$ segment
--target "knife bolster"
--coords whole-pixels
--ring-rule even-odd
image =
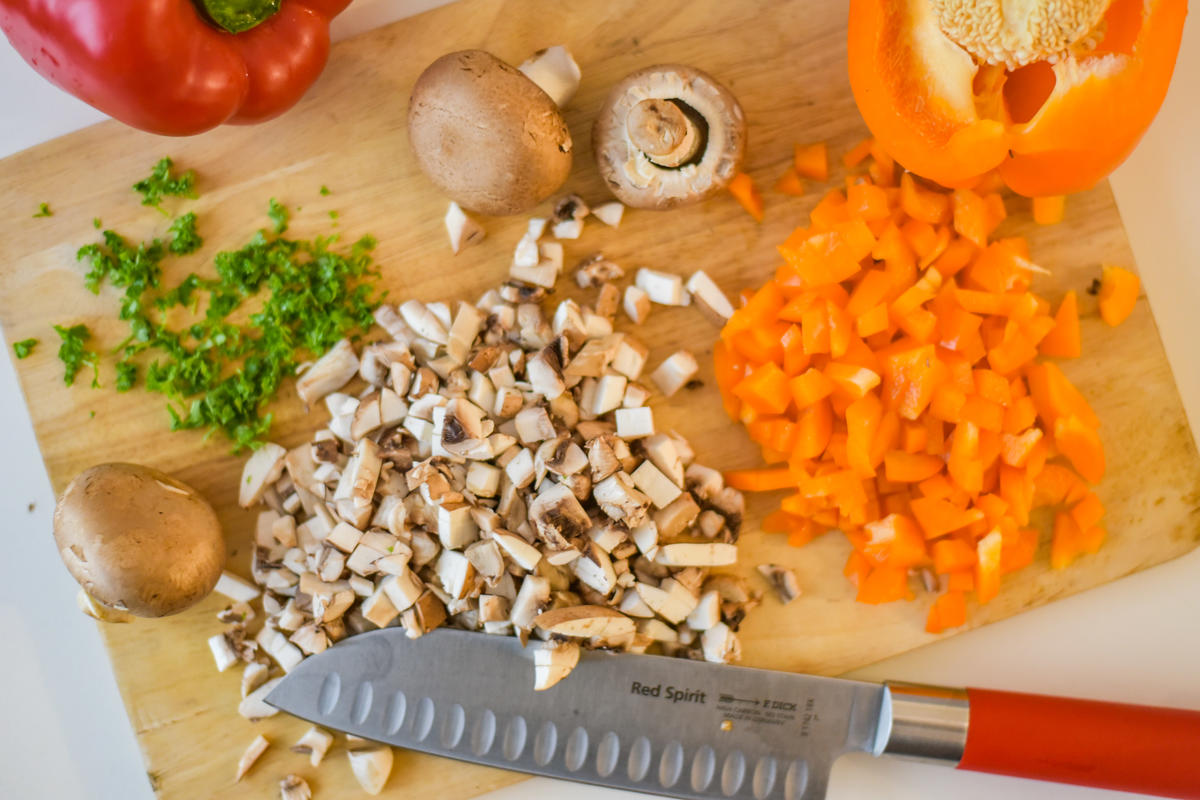
[[[966,745],[969,716],[969,701],[965,690],[895,682],[887,682],[885,689],[878,741],[875,749],[876,755],[883,754],[951,766],[957,765],[962,758]]]

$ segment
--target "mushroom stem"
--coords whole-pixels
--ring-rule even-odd
[[[662,167],[673,168],[678,167],[692,160],[699,151],[704,137],[697,124],[676,102],[666,99],[651,98],[640,101],[630,112],[626,125],[631,142],[654,163]]]
[[[560,44],[537,52],[529,59],[522,63],[518,69],[550,96],[557,107],[562,108],[575,94],[579,86],[581,78],[581,70],[569,51]]]

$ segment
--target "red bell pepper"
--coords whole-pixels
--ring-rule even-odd
[[[351,0],[98,0],[0,0],[0,28],[23,58],[47,79],[103,112],[134,127],[164,135],[192,135],[224,123],[247,124],[267,120],[287,110],[303,95],[323,70],[329,51],[329,23]],[[212,20],[220,19],[228,30]]]

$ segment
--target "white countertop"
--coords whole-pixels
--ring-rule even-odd
[[[0,582],[0,613],[9,626],[0,652],[0,798],[140,799],[153,797],[95,625],[74,609],[75,586],[60,563],[50,533],[53,498],[9,357],[0,359],[0,418],[7,419],[0,446],[9,456],[0,462],[0,519],[4,519],[5,561],[11,576]],[[1200,709],[1200,555],[1200,550],[1166,565],[853,673],[853,677],[989,687]],[[1139,148],[1111,181],[1193,428],[1200,420],[1200,263],[1200,153],[1200,19],[1188,23],[1173,86],[1160,115]],[[833,800],[857,798],[1007,800],[1019,794],[1025,800],[1118,797],[1129,795],[1023,781],[861,756],[843,758],[836,767],[828,796]],[[0,157],[101,120],[102,115],[41,80],[4,42],[0,45]],[[445,2],[441,0],[359,0],[334,23],[338,39]],[[496,800],[552,800],[569,791],[576,800],[613,800],[634,795],[537,779],[491,795]]]

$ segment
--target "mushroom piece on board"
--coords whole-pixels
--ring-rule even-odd
[[[180,612],[209,594],[220,578],[225,556],[225,546],[218,518],[209,503],[192,488],[157,470],[134,464],[114,463],[92,466],[74,479],[59,500],[54,513],[54,535],[61,557],[74,578],[98,603],[142,617],[158,617]]]
[[[614,195],[626,205],[639,208],[666,209],[701,201],[724,188],[739,171],[745,151],[746,127],[742,109],[732,93],[708,74],[689,66],[671,64],[648,67],[630,74],[613,88],[593,127],[593,147],[599,171]]]
[[[439,189],[465,209],[488,215],[509,215],[524,212],[555,192],[569,174],[572,158],[572,141],[568,128],[551,96],[518,69],[479,49],[450,53],[434,61],[418,79],[411,94],[408,115],[409,137],[420,167]]]

